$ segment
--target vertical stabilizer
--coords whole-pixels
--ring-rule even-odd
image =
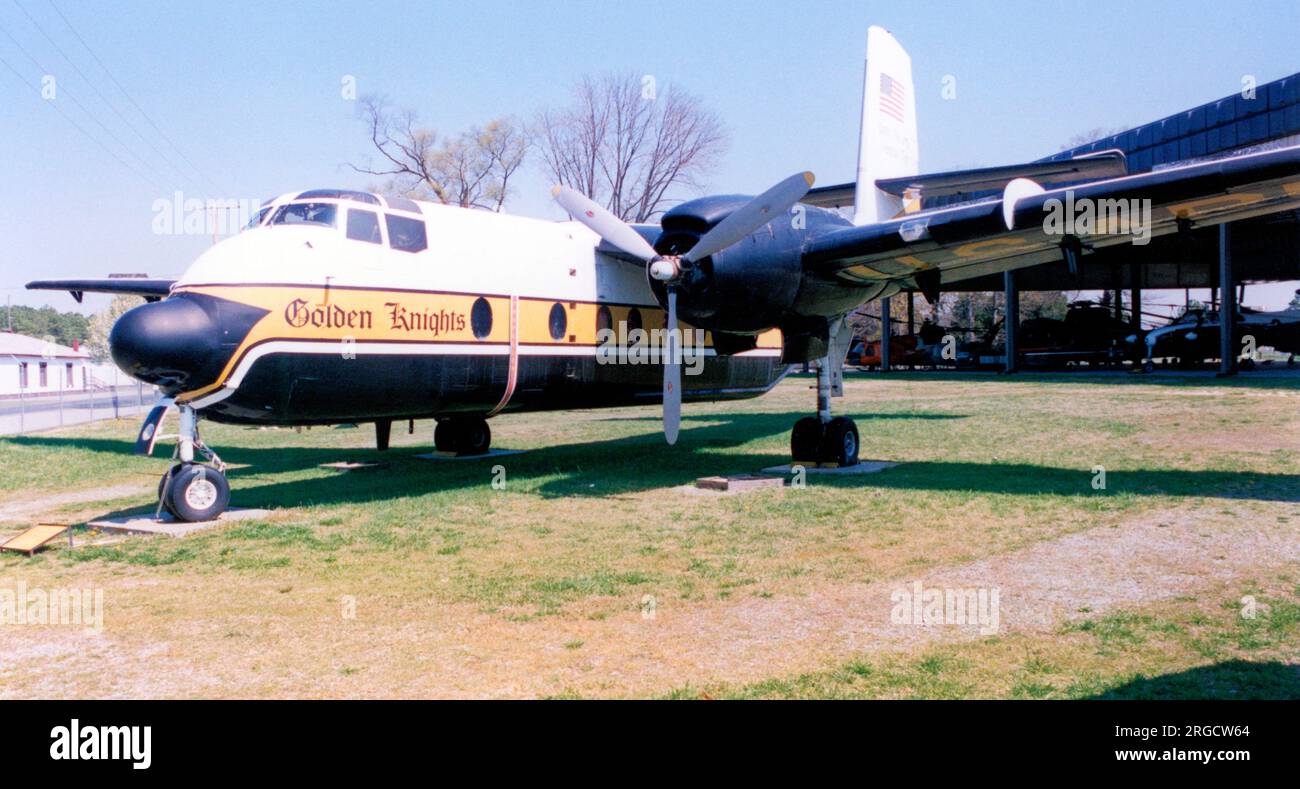
[[[915,94],[910,57],[894,37],[882,27],[871,26],[868,31],[856,183],[854,224],[861,225],[890,219],[903,211],[903,200],[880,190],[874,185],[877,180],[918,174],[918,152]]]

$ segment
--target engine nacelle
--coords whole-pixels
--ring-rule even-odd
[[[696,327],[722,332],[753,334],[801,320],[794,310],[804,277],[800,253],[806,229],[813,223],[849,224],[833,213],[798,205],[788,216],[777,217],[747,238],[695,263],[678,285],[678,312],[681,319]],[[749,196],[727,195],[702,198],[684,203],[667,212],[662,219],[663,232],[654,246],[661,254],[680,255],[692,248],[702,235],[750,200]],[[664,283],[651,278],[651,286],[661,303],[667,303]]]

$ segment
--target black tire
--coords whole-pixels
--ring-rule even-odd
[[[1153,360],[1148,360],[1143,361],[1141,369],[1145,373],[1153,373],[1155,369],[1155,365]]]
[[[434,435],[435,449],[440,452],[456,452],[456,422],[448,417],[447,419],[438,420],[435,427]]]
[[[229,484],[223,474],[214,468],[199,464],[185,463],[173,475],[167,498],[169,510],[178,520],[186,522],[201,522],[214,520],[224,512],[229,504],[230,492]]]
[[[791,457],[793,463],[806,462],[818,462],[825,428],[817,417],[804,417],[796,422],[791,432]]]
[[[491,432],[486,420],[478,417],[461,420],[457,425],[457,432],[456,451],[458,455],[467,456],[485,455],[489,452],[491,441]]]
[[[176,517],[176,515],[173,511],[169,500],[166,494],[169,493],[168,486],[168,482],[183,468],[184,464],[179,463],[172,466],[169,470],[160,480],[158,488],[158,498],[162,505],[162,510]]]
[[[1254,370],[1256,365],[1253,359],[1247,358],[1241,360],[1238,366],[1242,371],[1250,371]]]
[[[841,467],[858,465],[860,443],[858,431],[853,420],[846,417],[836,417],[827,424],[822,444],[822,462],[836,464]]]

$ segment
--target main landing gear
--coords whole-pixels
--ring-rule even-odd
[[[818,362],[817,389],[818,416],[801,418],[794,426],[791,436],[791,450],[792,462],[843,467],[856,465],[859,461],[859,432],[853,420],[846,417],[830,417],[830,399],[836,387],[829,357]]]
[[[230,487],[225,475],[226,465],[200,438],[197,426],[197,417],[192,406],[179,405],[180,425],[175,455],[178,462],[164,475],[159,484],[159,501],[155,515],[159,516],[165,510],[178,520],[186,522],[200,522],[214,520],[227,509],[230,498]],[[208,460],[211,465],[195,462],[196,451]]]
[[[473,415],[460,415],[438,419],[434,434],[435,447],[437,451],[453,453],[460,456],[472,456],[488,454],[491,442],[491,432],[484,417]]]

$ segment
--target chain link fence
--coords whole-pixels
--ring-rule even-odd
[[[100,420],[139,416],[147,412],[158,398],[155,388],[134,380],[117,370],[105,371],[102,378],[97,376],[84,388],[61,388],[57,391],[39,393],[22,391],[14,395],[0,396],[0,435],[18,435]]]

